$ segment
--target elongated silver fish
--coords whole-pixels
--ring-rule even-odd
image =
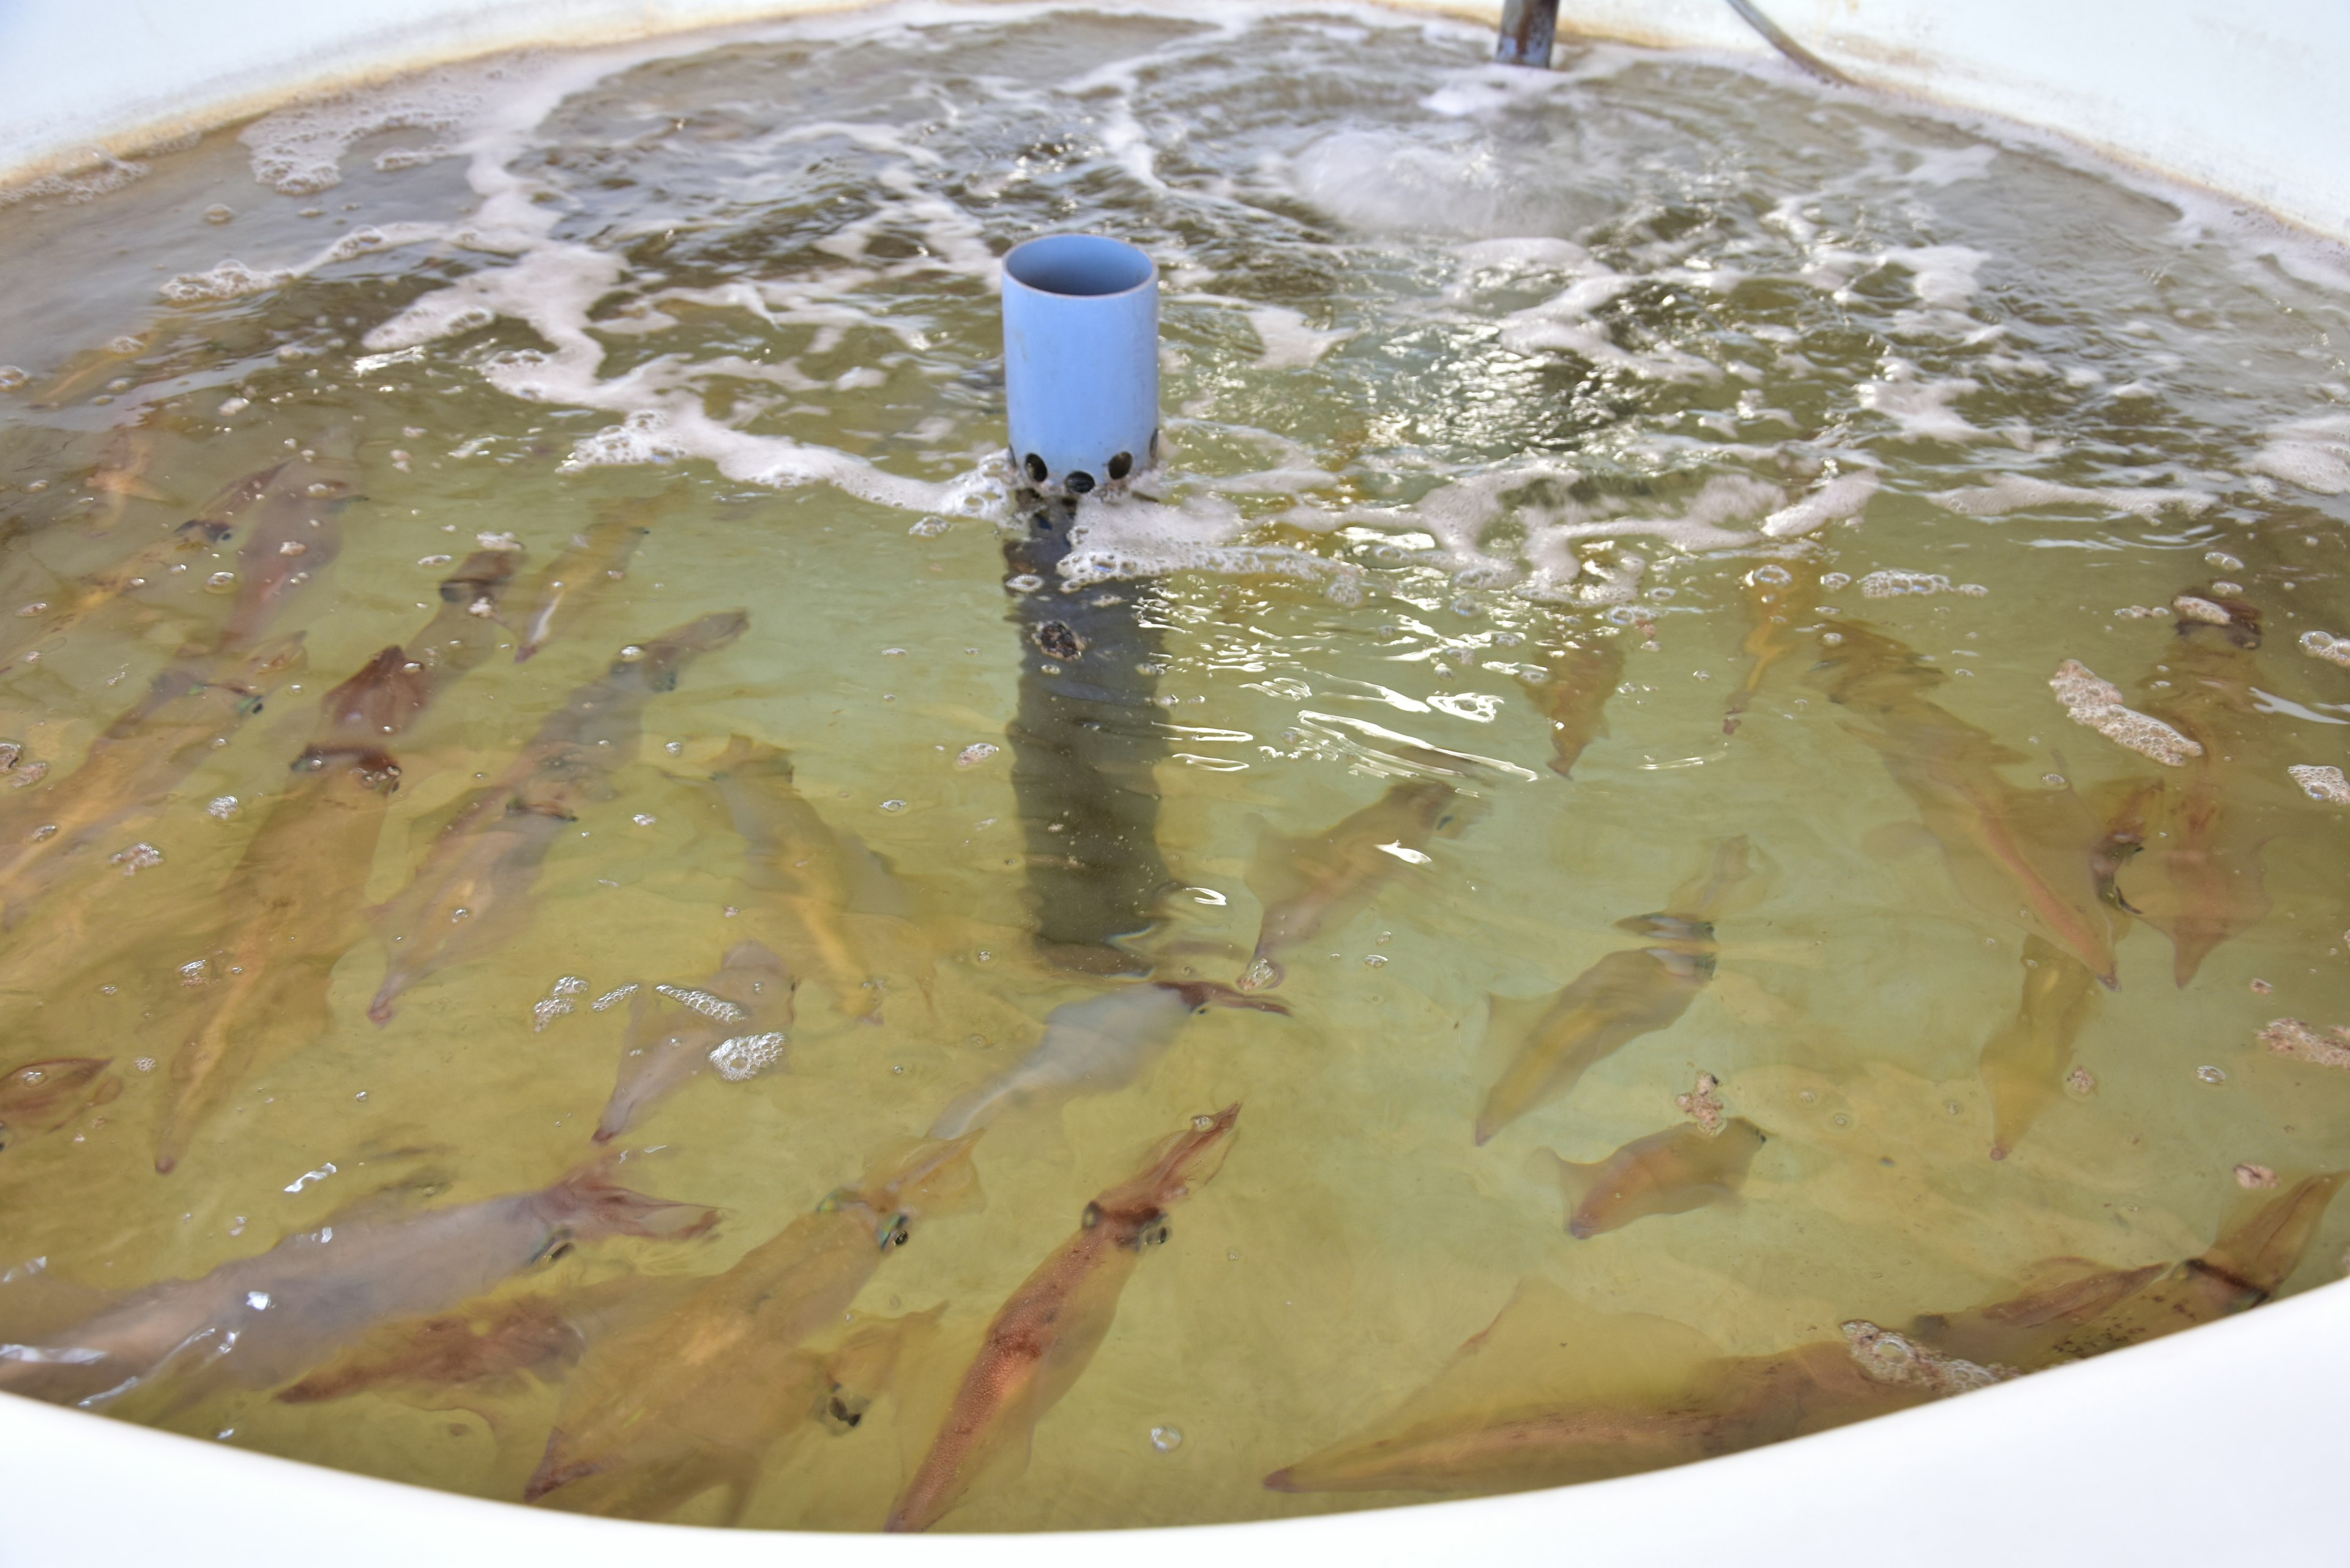
[[[388,1319],[447,1311],[542,1259],[611,1235],[685,1237],[702,1233],[716,1220],[715,1210],[647,1197],[610,1183],[599,1166],[585,1168],[546,1189],[429,1210],[392,1220],[328,1225],[289,1237],[265,1253],[224,1264],[200,1278],[156,1284],[36,1345],[0,1345],[0,1390],[95,1407],[168,1376],[188,1395],[221,1383],[262,1389],[285,1382],[345,1348],[370,1327]]]
[[[1130,1083],[1162,1054],[1189,1018],[1212,1005],[1288,1013],[1287,1006],[1270,999],[1253,997],[1211,981],[1150,981],[1128,985],[1056,1008],[1048,1015],[1044,1038],[1026,1058],[1004,1074],[967,1092],[942,1112],[929,1132],[932,1138],[951,1138],[987,1126],[1007,1110],[1060,1104],[1073,1098],[1109,1093]]]

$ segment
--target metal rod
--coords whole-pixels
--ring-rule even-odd
[[[1547,69],[1551,63],[1555,32],[1558,0],[1505,0],[1494,57],[1497,63]]]
[[[1781,29],[1749,0],[1727,0],[1732,10],[1775,49],[1797,67],[1821,79],[1835,85],[1852,86],[1852,80],[1809,51]]]

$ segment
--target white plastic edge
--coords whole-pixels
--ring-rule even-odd
[[[1781,28],[1861,83],[2015,120],[2226,195],[2338,241],[2350,239],[2350,3],[2324,0],[1758,0]],[[842,0],[206,0],[202,5],[139,0],[0,0],[0,180],[70,165],[99,147],[121,155],[161,138],[209,126],[306,91],[529,43],[599,43],[845,5]],[[1721,0],[1563,0],[1562,30],[1642,42],[1760,54],[1768,50]],[[1496,17],[1495,0],[1387,0],[1399,7]]]
[[[2265,1568],[2349,1562],[2337,1428],[2350,1402],[2350,1292],[2336,1284],[2185,1334],[1865,1425],[1685,1468],[1582,1488],[1279,1522],[1105,1533],[856,1541],[870,1562],[1188,1563],[1207,1551],[1229,1560],[1437,1563],[1476,1558],[1669,1565],[2083,1563],[2258,1561]],[[2350,6],[2329,0],[2272,0],[2257,8],[2199,0],[1762,0],[1781,26],[1857,79],[2035,126],[2244,200],[2337,239],[2350,235]],[[0,1563],[10,1568],[169,1558],[182,1568],[443,1563],[772,1563],[843,1544],[836,1537],[716,1532],[580,1520],[343,1474],[0,1396],[0,1440],[13,1501],[0,1525]],[[35,172],[102,146],[119,152],[332,85],[533,42],[603,42],[831,6],[819,0],[210,0],[201,7],[122,0],[6,0],[0,4],[0,171]],[[1715,0],[1566,0],[1566,27],[1638,41],[1759,53],[1763,47]],[[1495,5],[1420,6],[1492,15]]]

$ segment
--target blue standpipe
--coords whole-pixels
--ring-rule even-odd
[[[1045,496],[1078,495],[1116,487],[1155,465],[1159,451],[1158,274],[1150,257],[1132,245],[1101,236],[1066,234],[1031,240],[1014,248],[1003,260],[1003,301],[1006,391],[1012,461],[1024,485]]]

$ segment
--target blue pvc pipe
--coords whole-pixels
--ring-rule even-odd
[[[1023,483],[1045,493],[1084,493],[1125,481],[1154,465],[1159,447],[1158,275],[1149,256],[1131,245],[1097,235],[1068,234],[1035,239],[1014,247],[1003,260],[1003,302],[1006,389],[1012,459]]]

